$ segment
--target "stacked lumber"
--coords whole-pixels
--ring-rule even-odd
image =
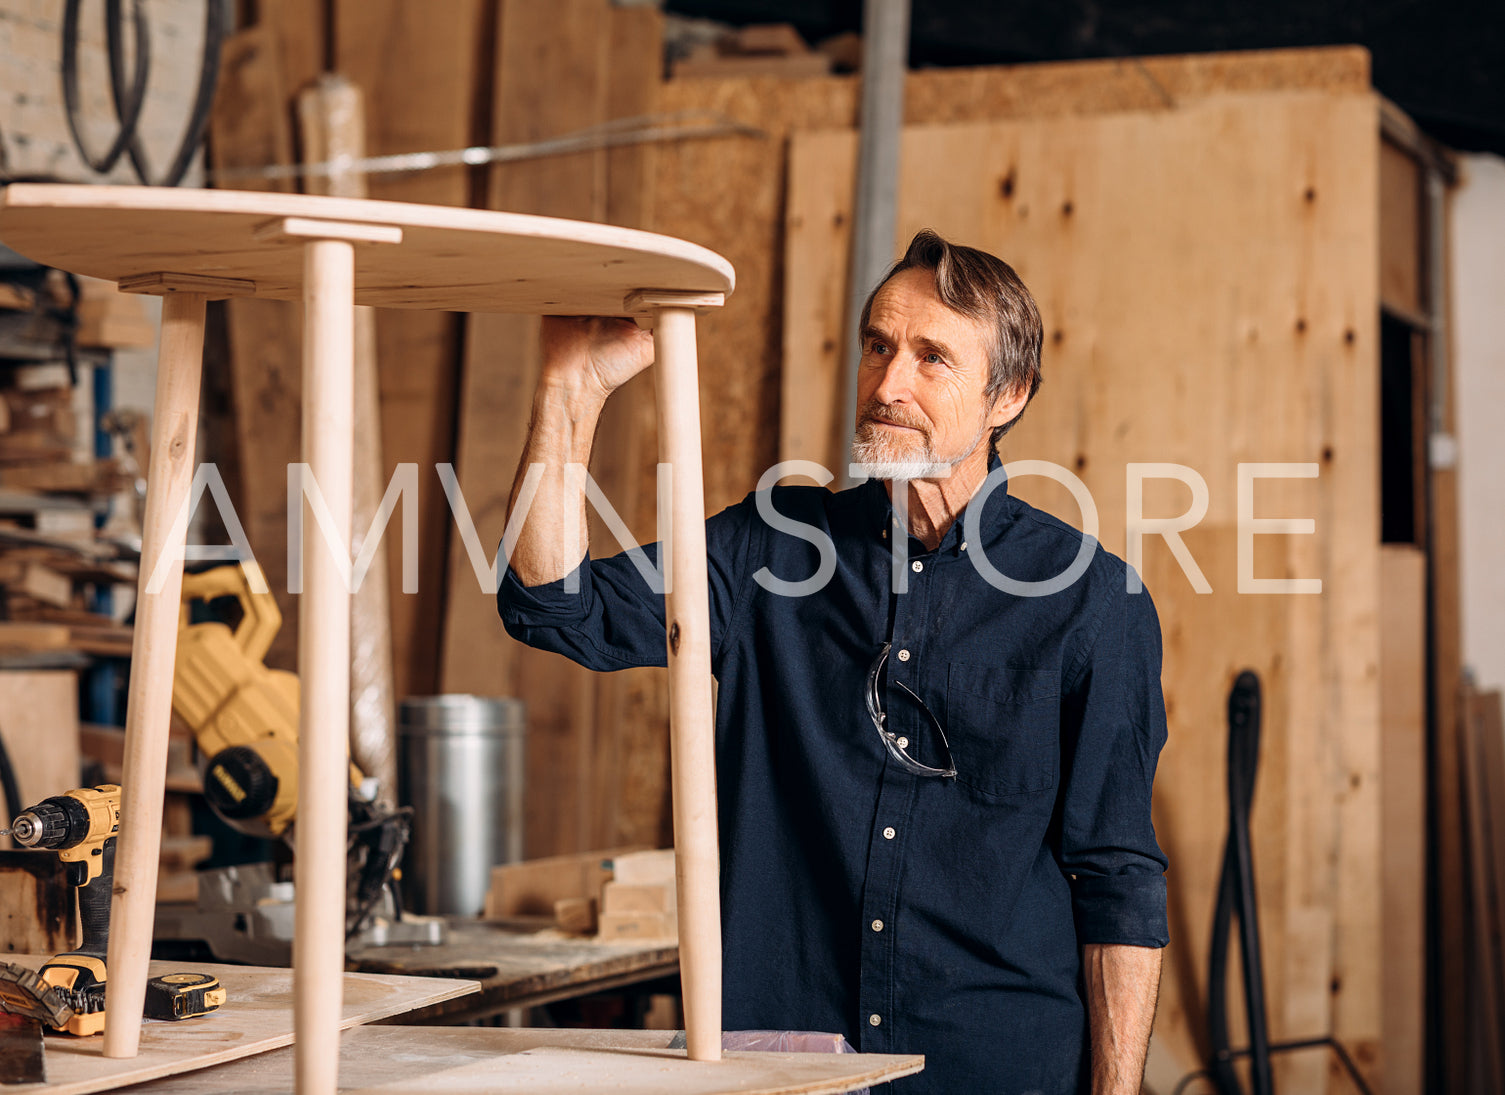
[[[628,848],[555,856],[493,867],[483,918],[522,929],[552,928],[572,934],[596,935],[603,941],[677,938],[674,850]]]
[[[620,855],[613,863],[613,879],[603,885],[598,933],[602,941],[654,939],[673,939],[678,937],[677,903],[675,880],[675,852],[671,849]]]
[[[75,654],[128,656],[131,632],[119,624],[124,612],[107,615],[94,610],[99,590],[134,589],[135,567],[113,561],[114,549],[99,541],[96,517],[106,511],[111,498],[129,489],[139,471],[131,461],[94,457],[94,405],[87,372],[76,365],[103,366],[104,355],[77,349],[85,344],[103,348],[149,345],[156,336],[139,299],[120,295],[110,283],[67,278],[59,271],[34,268],[19,273],[0,296],[0,657],[48,657],[71,651]],[[134,515],[125,500],[115,506],[128,531]],[[75,346],[70,350],[65,331],[75,329]],[[125,609],[130,596],[115,599]]]

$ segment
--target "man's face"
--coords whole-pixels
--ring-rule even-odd
[[[867,327],[860,333],[862,350],[858,381],[858,410],[852,462],[869,465],[878,477],[904,479],[943,476],[984,445],[992,428],[1012,418],[1022,404],[1006,394],[990,406],[984,395],[989,371],[986,327],[946,306],[936,295],[933,272],[910,268],[888,281],[875,296]]]

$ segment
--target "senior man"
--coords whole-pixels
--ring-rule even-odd
[[[855,460],[872,478],[850,490],[773,486],[707,520],[713,669],[719,682],[717,734],[726,1028],[839,1031],[862,1052],[923,1052],[926,1071],[893,1085],[904,1092],[1138,1093],[1153,1016],[1166,931],[1164,861],[1150,822],[1151,784],[1165,732],[1158,623],[1148,594],[1128,592],[1126,565],[1074,529],[1009,495],[994,447],[1039,388],[1041,328],[1037,307],[1013,270],[996,257],[922,231],[863,308]],[[543,470],[498,599],[509,633],[598,670],[665,664],[664,604],[630,557],[589,558],[580,475],[565,466],[587,464],[599,413],[612,391],[652,362],[652,338],[626,320],[546,320],[543,366],[513,501],[530,465]]]

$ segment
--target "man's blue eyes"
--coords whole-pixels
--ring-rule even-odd
[[[937,365],[945,363],[939,354],[931,352],[923,355],[921,359],[924,363]],[[885,343],[875,341],[869,345],[869,352],[874,353],[887,353],[891,352],[890,347]]]

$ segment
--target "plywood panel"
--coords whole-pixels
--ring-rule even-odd
[[[898,242],[923,226],[993,251],[1013,263],[1040,303],[1046,334],[1043,391],[1003,447],[1004,458],[1049,459],[1084,479],[1095,499],[1105,545],[1124,551],[1126,465],[1167,461],[1193,468],[1210,485],[1209,525],[1232,526],[1237,522],[1237,466],[1244,462],[1315,463],[1319,478],[1258,481],[1256,514],[1315,517],[1318,535],[1258,539],[1252,554],[1257,577],[1321,577],[1322,595],[1271,597],[1272,636],[1252,646],[1250,661],[1278,652],[1286,667],[1284,705],[1304,729],[1288,738],[1286,756],[1268,760],[1266,782],[1286,789],[1279,839],[1258,854],[1265,921],[1283,942],[1268,953],[1274,1037],[1303,1037],[1334,1030],[1367,1069],[1374,1067],[1380,1030],[1379,784],[1377,407],[1377,120],[1371,96],[1285,93],[1220,97],[1149,113],[905,129]],[[1198,797],[1210,772],[1172,766],[1157,793],[1183,826],[1223,828]],[[1078,522],[1071,496],[1045,479],[1016,482],[1023,497]],[[1312,1055],[1282,1064],[1285,1085],[1312,1091],[1324,1084],[1324,1064]],[[1146,492],[1148,515],[1174,516],[1188,505],[1186,487],[1171,483]],[[1199,609],[1185,582],[1167,598],[1157,598],[1164,621]],[[1172,893],[1193,903],[1208,893],[1172,868]],[[1173,960],[1204,964],[1205,949],[1177,943]]]
[[[193,970],[216,976],[227,991],[227,1002],[217,1013],[185,1023],[148,1022],[142,1026],[139,1056],[127,1059],[111,1059],[101,1056],[101,1038],[47,1038],[46,1050],[49,1085],[44,1089],[53,1095],[81,1095],[153,1080],[288,1046],[293,1042],[292,970],[198,963]],[[475,982],[437,978],[346,974],[344,980],[340,1030],[407,1012],[418,1007],[476,991]],[[51,956],[17,955],[8,959],[35,969]],[[181,970],[180,964],[152,962],[149,975],[154,977]],[[279,1077],[289,1091],[292,1077],[290,1065]]]
[[[1383,1061],[1386,1092],[1421,1091],[1424,1087],[1424,1006],[1426,991],[1426,758],[1426,561],[1423,552],[1408,545],[1386,545],[1382,552],[1382,611],[1381,646],[1383,914],[1385,961],[1383,972]]]
[[[823,1095],[885,1081],[917,1071],[922,1058],[910,1055],[796,1054],[754,1052],[732,1053],[719,1063],[686,1062],[683,1050],[668,1051],[669,1035],[665,1031],[484,1029],[417,1029],[394,1026],[371,1026],[352,1031],[341,1040],[341,1091],[450,1093],[454,1095],[512,1091],[536,1093],[602,1091],[705,1095],[734,1091],[746,1095]],[[213,1095],[275,1089],[290,1075],[292,1050],[283,1050],[155,1085],[162,1095]]]

